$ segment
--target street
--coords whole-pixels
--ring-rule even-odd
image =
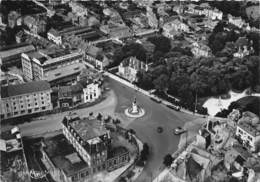
[[[172,153],[177,150],[180,137],[173,134],[173,129],[179,126],[183,126],[185,122],[187,122],[198,118],[195,116],[172,110],[161,104],[154,102],[148,97],[112,79],[108,78],[108,87],[110,87],[112,91],[107,92],[107,98],[94,106],[81,109],[71,112],[75,112],[82,117],[86,117],[91,112],[96,114],[100,112],[104,115],[110,115],[121,119],[123,126],[134,129],[138,138],[143,142],[148,143],[151,153],[143,171],[136,181],[140,182],[144,182],[156,177],[163,167],[162,161],[164,156],[169,153]],[[61,129],[61,122],[63,118],[68,112],[61,113],[44,116],[44,119],[41,119],[19,125],[23,136],[38,136]],[[124,110],[129,107],[134,99],[135,96],[138,103],[141,107],[145,109],[146,114],[142,118],[134,119],[127,118],[124,114]],[[163,132],[158,134],[157,130],[158,125],[163,128]],[[7,125],[2,127],[8,127]]]
[[[148,97],[114,80],[110,79],[109,82],[110,86],[114,91],[117,97],[117,103],[116,111],[117,115],[123,116],[124,109],[131,105],[131,102],[136,98],[139,105],[144,108],[146,113],[144,117],[136,119],[126,124],[127,128],[131,128],[136,131],[136,135],[140,138],[142,142],[147,142],[151,150],[151,154],[145,167],[143,171],[136,181],[139,182],[145,182],[149,181],[154,178],[158,175],[160,170],[162,170],[163,164],[162,164],[164,156],[169,153],[172,153],[178,149],[179,137],[173,134],[173,129],[179,126],[183,126],[185,122],[187,122],[198,118],[195,116],[172,110],[164,106],[153,101]],[[162,133],[157,133],[157,127],[160,126],[164,129]]]

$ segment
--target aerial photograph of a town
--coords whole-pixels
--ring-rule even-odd
[[[0,114],[0,182],[260,182],[260,0],[223,1],[187,0],[0,0],[0,79],[1,83]]]

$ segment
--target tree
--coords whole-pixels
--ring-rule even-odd
[[[171,47],[171,42],[169,38],[165,37],[160,35],[161,36],[148,37],[150,38],[146,39],[155,45],[155,52],[158,51],[163,52],[161,53],[166,53],[170,51]]]
[[[168,81],[169,79],[167,75],[165,74],[163,74],[161,75],[153,81],[153,85],[154,84],[156,89],[159,91],[163,91],[163,92],[167,91],[168,87]]]
[[[173,158],[170,154],[167,154],[164,158],[163,163],[166,167],[170,167],[174,159]]]
[[[98,113],[97,117],[98,118],[96,119],[101,121],[103,116],[102,115],[101,113]]]

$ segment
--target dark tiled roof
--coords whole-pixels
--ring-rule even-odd
[[[13,96],[21,95],[29,93],[38,92],[47,90],[51,89],[50,86],[50,84],[46,81],[33,81],[35,82],[30,82],[22,84],[12,85],[7,86],[3,87],[1,87],[1,98],[5,98]]]
[[[186,164],[187,172],[190,178],[192,179],[196,179],[199,174],[203,168],[200,164],[199,164],[191,157],[190,156],[187,160]]]

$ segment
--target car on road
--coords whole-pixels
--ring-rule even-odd
[[[180,111],[180,106],[168,105],[165,106],[176,111]]]
[[[163,129],[160,125],[158,128],[157,126],[157,131],[158,133],[162,133],[163,131]]]
[[[151,100],[155,102],[159,103],[163,102],[158,98],[154,97],[150,97]]]
[[[178,127],[174,129],[174,133],[175,135],[179,135],[187,131],[181,127]]]

